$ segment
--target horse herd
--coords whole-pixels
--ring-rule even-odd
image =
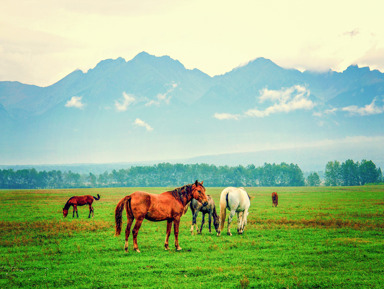
[[[195,182],[160,194],[153,194],[141,191],[137,191],[125,197],[119,201],[115,209],[115,235],[119,236],[122,229],[122,214],[125,208],[127,219],[127,225],[125,231],[125,243],[124,250],[128,252],[128,240],[133,222],[136,218],[132,231],[133,239],[133,248],[136,252],[140,252],[137,242],[138,233],[144,219],[155,222],[160,221],[167,221],[167,226],[166,237],[164,246],[165,250],[169,250],[169,237],[171,232],[172,224],[174,228],[175,246],[177,251],[182,250],[178,241],[180,218],[188,211],[188,203],[192,213],[192,220],[191,233],[193,233],[195,225],[198,233],[202,231],[206,213],[209,217],[209,232],[211,232],[211,223],[213,218],[213,224],[219,237],[224,227],[226,216],[226,211],[229,210],[227,234],[231,236],[230,227],[234,215],[237,214],[238,225],[237,230],[238,234],[242,234],[247,223],[247,217],[249,212],[250,202],[250,197],[244,188],[227,187],[221,192],[220,201],[220,216],[217,215],[214,201],[210,195],[206,195],[206,191],[203,182]],[[96,197],[88,195],[71,197],[64,206],[63,211],[64,218],[68,215],[69,208],[73,205],[73,215],[78,215],[77,206],[89,205],[89,218],[94,215],[94,210],[92,206],[93,201],[101,199],[99,193]],[[196,219],[199,212],[202,212],[202,221],[200,230],[197,228]],[[278,205],[278,195],[274,192],[272,196],[273,207]]]

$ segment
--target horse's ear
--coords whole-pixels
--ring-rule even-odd
[[[202,180],[201,185],[203,185],[204,180],[203,182]]]
[[[199,185],[198,184],[198,180],[195,181],[195,186]]]

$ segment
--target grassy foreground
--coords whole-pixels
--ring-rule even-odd
[[[132,235],[128,254],[123,251],[124,236],[114,237],[114,209],[120,198],[138,189],[130,188],[60,190],[0,190],[0,288],[34,287],[45,288],[111,288],[115,287],[132,288],[351,288],[384,288],[384,186],[365,186],[361,187],[313,188],[246,188],[252,199],[245,235],[237,235],[235,222],[232,228],[233,237],[223,234],[218,238],[214,232],[209,233],[206,225],[202,235],[190,235],[191,215],[190,209],[182,219],[179,238],[183,252],[175,252],[173,230],[170,240],[171,251],[163,251],[166,223],[144,221],[138,236],[141,255],[132,251]],[[88,219],[88,207],[79,207],[79,219],[72,219],[72,208],[65,220],[62,216],[62,209],[69,196],[87,194],[96,195],[101,194],[101,200],[94,202],[95,218]],[[207,193],[212,195],[218,207],[221,188],[207,188]],[[279,195],[279,205],[276,209],[271,206],[271,194],[275,190]],[[140,188],[148,192],[157,193],[174,188]],[[124,230],[126,224],[124,215]]]

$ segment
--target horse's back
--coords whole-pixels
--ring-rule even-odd
[[[243,188],[230,187],[226,188],[222,191],[220,201],[221,205],[225,205],[224,204],[228,207],[236,209],[236,211],[243,211],[249,208],[250,206],[250,201],[247,193],[244,188]]]
[[[136,191],[130,195],[131,197],[131,208],[135,217],[143,216],[144,215],[146,219],[153,221],[161,221],[170,218],[174,216],[175,211],[180,211],[181,215],[185,208],[181,204],[177,203],[173,197],[169,194],[167,192],[159,194],[153,194],[146,192],[140,191]],[[183,207],[181,209],[177,206]]]

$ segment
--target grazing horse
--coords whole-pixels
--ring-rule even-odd
[[[273,192],[272,195],[272,207],[277,207],[278,205],[278,194],[275,192]]]
[[[238,229],[237,227],[238,234],[242,234],[247,223],[248,212],[250,205],[250,197],[244,188],[227,187],[221,192],[220,203],[220,227],[218,235],[220,235],[223,229],[226,216],[226,209],[230,210],[230,214],[228,218],[228,229],[227,234],[231,236],[230,227],[232,220],[233,216],[237,213],[238,225]]]
[[[100,195],[98,194],[97,193],[97,197],[89,195],[79,196],[74,196],[69,199],[66,203],[63,209],[63,215],[65,218],[68,214],[68,211],[71,206],[73,206],[73,218],[76,211],[77,218],[79,217],[78,215],[78,211],[77,206],[89,205],[89,214],[88,218],[90,218],[92,212],[92,218],[94,215],[94,210],[92,206],[93,201],[96,200],[96,201],[100,199]]]
[[[211,232],[211,228],[212,218],[213,217],[214,222],[214,226],[216,230],[217,234],[219,234],[219,216],[217,215],[214,201],[210,195],[207,195],[208,204],[206,207],[195,199],[191,199],[190,206],[192,214],[192,219],[191,234],[193,234],[194,226],[196,226],[197,231],[200,235],[201,234],[203,228],[205,216],[208,212],[209,216],[209,232]],[[198,214],[201,210],[202,214],[202,221],[200,231],[196,225],[196,221]]]
[[[145,192],[137,191],[121,199],[117,205],[115,211],[115,235],[119,237],[122,227],[122,213],[125,207],[127,215],[127,226],[125,232],[125,244],[124,248],[127,253],[128,249],[128,240],[133,220],[136,219],[134,227],[132,231],[133,237],[133,247],[136,252],[140,252],[137,242],[138,232],[144,219],[151,221],[167,221],[167,230],[165,244],[165,250],[169,249],[168,243],[172,225],[174,223],[175,246],[177,251],[183,250],[179,245],[178,239],[180,219],[183,214],[186,210],[185,208],[190,201],[194,198],[206,206],[208,203],[203,182],[200,183],[196,180],[195,184],[189,184],[179,188],[159,194],[152,194]]]

